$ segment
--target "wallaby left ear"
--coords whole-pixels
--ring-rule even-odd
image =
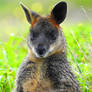
[[[64,1],[60,2],[57,4],[56,5],[53,9],[51,13],[51,17],[55,20],[57,24],[59,24],[64,21],[64,20],[66,16],[67,10],[67,6],[66,2],[62,2]]]
[[[20,4],[24,11],[26,16],[27,21],[31,24],[39,17],[40,17],[40,15],[34,12],[27,8],[24,4],[20,2]]]

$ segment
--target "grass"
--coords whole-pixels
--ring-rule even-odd
[[[70,63],[75,73],[83,91],[84,92],[92,92],[92,66],[91,68],[92,60],[92,25],[90,24],[79,24],[77,25],[67,26],[67,29],[66,26],[63,26],[63,28],[65,35],[67,43],[67,56]],[[22,35],[21,37],[13,34],[10,34],[10,36],[7,42],[4,42],[0,41],[0,92],[11,92],[12,88],[14,88],[15,78],[16,72],[20,64],[24,59],[27,53],[27,47],[25,39],[26,37],[27,32]]]
[[[92,68],[91,66],[92,62],[92,54],[91,56],[92,50],[92,29],[91,24],[80,24],[67,28],[63,29],[65,30],[65,34],[67,42],[67,44],[68,50],[67,48],[68,54],[68,59],[70,62],[70,63],[74,69],[75,74],[76,74],[81,86],[82,86],[82,88],[83,92],[92,92],[92,70],[91,72]]]

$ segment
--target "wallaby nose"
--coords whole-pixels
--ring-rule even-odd
[[[44,55],[46,51],[45,47],[41,44],[40,43],[36,49],[37,52],[39,56],[43,56]]]

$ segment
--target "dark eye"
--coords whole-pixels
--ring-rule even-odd
[[[30,36],[32,41],[36,39],[37,38],[39,34],[35,32],[31,32]]]
[[[50,35],[52,39],[52,40],[56,40],[56,34],[53,32],[51,32]]]
[[[48,36],[49,40],[56,40],[56,37],[57,35],[55,31],[52,31],[48,33]]]

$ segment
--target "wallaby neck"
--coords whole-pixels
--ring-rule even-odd
[[[66,52],[60,52],[62,53],[55,54],[50,56],[45,59],[45,61],[54,62],[58,62],[62,61],[62,63],[68,62],[67,61]]]
[[[37,58],[33,56],[31,56],[33,55],[29,53],[28,56],[30,61],[37,63],[38,63],[41,62],[39,63],[43,62],[53,63],[55,63],[53,62],[58,63],[62,61],[62,63],[68,62],[67,61],[66,52],[60,52],[56,54],[54,54],[46,58]]]

